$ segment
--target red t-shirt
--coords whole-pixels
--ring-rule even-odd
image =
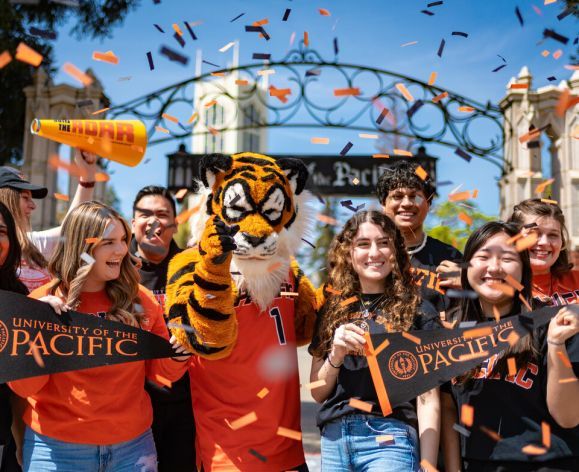
[[[205,471],[279,471],[291,469],[305,462],[301,440],[291,439],[277,434],[278,426],[300,432],[300,396],[294,318],[294,300],[290,297],[277,297],[266,311],[260,313],[255,303],[248,303],[242,300],[236,308],[238,324],[238,338],[231,355],[221,360],[207,360],[195,355],[190,367],[192,399],[198,438],[197,450]],[[234,431],[228,424],[252,412],[256,414],[257,420]],[[265,463],[257,454],[265,458]]]
[[[578,303],[579,291],[579,271],[575,270],[571,270],[559,277],[555,277],[549,274],[534,275],[532,280],[533,286],[533,297],[541,301],[549,303],[551,305],[562,305]]]
[[[87,369],[40,376],[9,382],[9,385],[16,394],[27,399],[27,405],[23,418],[26,424],[36,432],[65,442],[100,445],[114,444],[131,440],[145,432],[152,424],[152,408],[150,399],[144,388],[146,377],[154,381],[158,375],[171,381],[177,381],[187,370],[188,362],[179,362],[164,358]],[[168,333],[160,307],[148,290],[140,285],[139,290],[140,303],[148,321],[143,323],[142,329],[168,339]],[[97,292],[82,292],[79,312],[95,314],[108,311],[111,303],[104,290]],[[39,298],[48,294],[48,286],[43,286],[33,292],[30,297]]]

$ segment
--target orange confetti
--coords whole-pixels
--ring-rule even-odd
[[[505,277],[505,282],[506,280],[507,284],[519,291],[523,291],[524,288],[522,284],[509,274],[508,273]]]
[[[269,266],[268,266],[267,270],[268,272],[272,272],[276,270],[282,266],[282,264],[281,262],[277,262],[273,264]]]
[[[393,149],[393,151],[394,155],[398,156],[402,156],[411,157],[414,155],[409,151],[401,149]]]
[[[473,112],[475,109],[473,107],[467,106],[459,106],[458,109],[459,112],[463,112],[468,113]]]
[[[257,396],[261,399],[262,399],[269,394],[269,389],[265,387],[264,386],[257,394]]]
[[[328,144],[330,143],[330,139],[326,137],[312,137],[311,139],[311,143],[314,144]]]
[[[169,134],[169,130],[161,126],[158,125],[154,127],[156,131],[164,133]]]
[[[575,377],[571,377],[573,378],[568,378],[560,379],[558,383],[563,384],[570,383],[578,381],[579,380]]]
[[[64,194],[58,193],[54,193],[53,195],[55,199],[63,201],[69,201],[69,196]]]
[[[529,89],[528,84],[522,83],[512,83],[509,88],[512,89]]]
[[[550,179],[544,181],[537,185],[535,192],[536,194],[540,194],[544,192],[547,186],[548,186],[556,180],[554,178],[550,178]]]
[[[566,88],[561,93],[557,105],[555,109],[555,114],[560,117],[561,117],[565,114],[566,110],[573,106],[577,103],[579,103],[579,97],[571,96],[570,90]]]
[[[175,117],[166,113],[163,113],[161,117],[175,123],[179,123],[179,120]]]
[[[454,194],[449,194],[448,199],[448,200],[452,202],[456,202],[466,200],[470,198],[471,196],[471,192],[469,191],[462,191],[464,192],[452,193]]]
[[[176,192],[175,197],[178,200],[180,200],[184,198],[188,191],[188,189],[187,188],[183,188]]]
[[[210,75],[213,76],[221,77],[225,77],[225,72],[211,72]]]
[[[303,36],[304,46],[307,47],[309,46],[309,36],[308,32],[304,32]]]
[[[12,61],[12,57],[8,51],[3,51],[0,55],[0,70]]]
[[[188,122],[190,124],[198,118],[198,113],[196,112],[194,112],[189,119]]]
[[[555,200],[550,199],[546,199],[542,198],[541,201],[541,202],[554,205],[558,205],[558,202]]]
[[[49,166],[53,169],[62,169],[71,175],[77,177],[84,176],[84,172],[80,168],[74,164],[68,163],[59,159],[58,155],[50,155],[48,162]]]
[[[254,26],[262,26],[268,24],[269,22],[268,18],[264,18],[264,19],[257,21],[252,24]]]
[[[110,180],[110,176],[106,173],[102,172],[97,172],[95,175],[95,182],[107,182]]]
[[[473,221],[473,219],[467,214],[463,212],[461,212],[458,214],[458,218],[462,221],[468,226],[472,225]]]
[[[94,60],[105,62],[112,64],[118,64],[119,60],[117,56],[112,52],[114,51],[108,51],[104,53],[98,52],[99,51],[94,51],[92,57],[93,61]]]
[[[514,357],[510,357],[508,358],[507,359],[507,364],[509,376],[514,377],[517,375],[517,371],[516,360]]]
[[[372,157],[375,158],[390,158],[390,155],[388,154],[373,154]]]
[[[358,297],[357,296],[353,296],[340,302],[340,306],[344,307],[349,305],[358,301]]]
[[[403,96],[406,100],[410,102],[414,101],[414,98],[405,85],[401,83],[398,83],[395,85],[398,90]]]
[[[392,435],[381,435],[376,437],[375,439],[377,443],[387,443],[394,442],[394,436]]]
[[[244,80],[238,79],[239,80],[235,80],[235,84],[238,85],[247,85],[249,84],[248,80]]]
[[[492,334],[492,327],[483,327],[481,328],[476,328],[467,330],[463,333],[463,337],[466,338],[475,338],[479,337],[488,336]]]
[[[435,83],[437,76],[437,72],[431,72],[430,77],[429,75],[428,85],[433,85]]]
[[[90,114],[92,115],[96,115],[101,114],[109,110],[110,108],[111,107],[107,107],[95,111]]]
[[[278,427],[277,434],[276,432],[277,435],[285,437],[299,441],[301,441],[302,437],[302,433],[300,431],[296,431],[288,428],[282,427]]]
[[[378,139],[379,136],[377,134],[359,133],[359,135],[358,136],[363,139]]]
[[[533,311],[532,307],[530,305],[526,299],[524,298],[522,293],[519,293],[519,299],[525,306],[529,311]]]
[[[179,36],[183,36],[183,33],[178,24],[174,23],[172,26],[174,30]]]
[[[416,344],[420,345],[421,343],[421,339],[407,332],[401,332],[402,337],[403,337],[411,341]]]
[[[229,427],[233,430],[237,430],[242,428],[257,421],[257,414],[253,411],[231,422],[226,421]]]
[[[350,398],[349,402],[349,406],[366,412],[369,413],[372,411],[373,406],[371,403],[365,402],[355,398]]]
[[[318,214],[317,217],[318,220],[323,223],[335,226],[339,226],[339,222],[335,219],[326,215],[320,214]]]
[[[333,289],[334,288],[330,285],[327,285],[325,288],[325,290],[329,293],[336,295],[341,295],[342,293],[342,291]]]
[[[552,56],[555,60],[557,60],[563,55],[563,51],[560,49],[559,49],[553,53]]]
[[[519,141],[522,145],[523,144],[528,141],[533,140],[538,137],[540,136],[541,130],[537,128],[519,137]]]
[[[86,238],[85,241],[86,244],[98,244],[101,240],[101,238],[99,237],[93,237],[89,238]]]
[[[83,72],[71,63],[66,62],[63,66],[63,71],[87,87],[91,85],[94,80],[89,76]]]
[[[209,108],[217,104],[217,101],[216,100],[212,100],[208,102],[204,105],[206,107],[204,108]]]
[[[473,423],[474,419],[474,409],[471,405],[465,404],[463,404],[461,408],[461,422],[466,426],[471,427]]]
[[[546,448],[550,448],[551,446],[551,429],[549,424],[543,421],[541,424],[542,438],[542,443]]]
[[[40,351],[37,345],[32,343],[33,342],[29,342],[29,347],[35,362],[39,367],[44,368],[45,366],[44,362],[40,353]]]
[[[522,448],[522,452],[528,455],[542,455],[546,453],[548,449],[530,444],[528,445],[527,445]]]
[[[434,97],[432,100],[433,103],[437,103],[445,98],[447,98],[449,94],[446,91]]]
[[[514,297],[515,289],[511,286],[506,284],[500,283],[495,283],[491,286],[496,289],[497,289],[502,292],[506,295],[510,297]]]
[[[502,438],[498,433],[491,429],[484,426],[480,426],[480,430],[492,439],[497,442],[501,440],[502,440]]]
[[[30,47],[25,44],[22,42],[17,46],[15,58],[20,61],[27,63],[35,67],[39,66],[43,59],[42,55]]]
[[[506,244],[511,245],[512,245],[518,240],[522,238],[524,236],[520,233],[519,233],[514,236],[510,238],[506,241]]]
[[[189,220],[190,217],[197,211],[198,207],[194,207],[183,211],[175,218],[175,222],[179,225],[184,223]]]
[[[508,340],[507,341],[511,347],[513,346],[519,341],[520,337],[516,332],[512,331],[508,336],[506,340]]]
[[[566,354],[561,351],[557,351],[556,353],[559,358],[564,365],[564,366],[568,368],[572,368],[572,365],[569,359]]]
[[[282,291],[278,293],[280,294],[279,295],[283,297],[283,296],[294,297],[298,297],[299,295],[299,293],[297,292]]]
[[[172,382],[166,378],[158,374],[156,374],[155,377],[155,381],[159,384],[165,387],[170,388],[172,387]]]
[[[312,390],[326,385],[326,381],[323,379],[316,381],[303,385],[304,388],[308,390]]]
[[[533,232],[527,236],[521,238],[516,241],[515,247],[518,252],[520,252],[532,247],[536,244],[538,238],[537,234]]]
[[[541,53],[542,56],[545,57],[549,56],[550,52],[547,50],[543,50]]]
[[[216,128],[209,126],[208,125],[208,130],[213,136],[217,136],[219,134],[219,130],[216,129]]]
[[[427,472],[438,472],[437,468],[430,463],[427,459],[422,459],[420,463],[421,467]]]
[[[328,10],[323,8],[319,8],[318,10],[320,14],[320,15],[325,16],[331,16],[331,14]]]
[[[334,96],[338,97],[341,96],[357,96],[361,94],[359,88],[357,87],[353,87],[349,88],[344,88],[334,89]]]
[[[419,165],[415,170],[416,175],[422,180],[424,181],[425,180],[428,178],[428,174],[424,169],[423,167]]]

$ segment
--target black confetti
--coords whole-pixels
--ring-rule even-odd
[[[543,33],[543,37],[546,38],[550,38],[555,40],[565,45],[569,42],[569,38],[562,35],[551,29],[545,29]]]
[[[436,187],[439,187],[451,185],[453,184],[453,181],[439,181],[441,182],[436,182]]]
[[[434,16],[434,13],[427,10],[421,10],[421,13],[425,14],[429,16]]]
[[[45,30],[37,28],[33,26],[34,27],[30,27],[29,32],[31,35],[41,37],[45,39],[54,40],[58,39],[57,38],[57,33],[53,31]]]
[[[287,21],[290,15],[291,11],[291,9],[286,9],[283,16],[282,21]]]
[[[417,99],[412,106],[407,112],[407,114],[408,118],[412,118],[412,117],[424,104],[423,100]]]
[[[258,459],[263,462],[267,462],[267,458],[259,453],[253,449],[249,449],[249,453],[256,457]]]
[[[440,57],[442,57],[443,52],[445,45],[445,41],[446,40],[442,39],[438,50],[437,55]]]
[[[468,38],[468,33],[457,31],[453,31],[451,34],[454,36],[460,36],[466,38]]]
[[[154,70],[155,66],[154,65],[152,56],[151,52],[148,52],[146,53],[150,70]]]
[[[271,54],[265,53],[253,53],[252,58],[252,59],[259,60],[269,60],[271,56]]]
[[[337,55],[339,53],[338,40],[337,38],[334,38],[333,41],[334,54]]]
[[[562,20],[573,12],[573,8],[569,6],[567,8],[558,15],[557,16],[558,20],[560,21]]]
[[[309,69],[311,70],[307,70],[305,75],[307,76],[305,77],[314,76],[319,76],[321,73],[321,69]]]
[[[175,39],[181,46],[183,49],[185,46],[185,42],[181,35],[176,32],[175,32],[173,36]]]
[[[233,22],[245,15],[245,13],[241,13],[241,14],[231,20],[230,21],[231,24]]]
[[[444,280],[452,278],[461,276],[461,271],[450,271],[452,272],[440,273],[439,272],[438,277],[440,280]]]
[[[190,34],[193,40],[197,40],[198,39],[193,30],[187,22],[184,22],[186,27]]]
[[[204,60],[202,60],[202,62],[215,67],[220,67],[220,66],[211,62]]]
[[[352,206],[352,200],[342,200],[344,201],[340,201],[340,205],[344,207]]]
[[[506,59],[502,56],[498,54],[497,55],[498,57],[502,59],[505,64],[507,62]]]
[[[245,27],[245,31],[248,32],[257,32],[263,34],[264,38],[269,41],[270,37],[262,26],[246,25]]]
[[[555,81],[558,79],[554,76],[551,76],[546,79],[550,81],[553,82],[551,81]]]
[[[524,21],[521,13],[518,7],[518,5],[515,9],[515,13],[522,28],[524,25]]]
[[[531,222],[533,223],[528,223],[525,225],[523,225],[523,228],[528,229],[536,227],[534,226],[539,226],[536,221]]]
[[[462,298],[477,299],[479,295],[475,292],[471,290],[463,290],[449,289],[447,290],[446,291],[446,296],[450,298]]]
[[[166,56],[169,60],[181,63],[183,65],[187,65],[189,61],[189,58],[180,54],[173,50],[165,46],[161,46],[160,54]]]
[[[341,157],[342,156],[345,156],[353,146],[353,143],[349,142],[348,142],[340,152]]]
[[[384,119],[388,114],[389,113],[388,109],[384,108],[381,112],[376,121],[377,124],[380,125]]]
[[[507,64],[503,64],[499,66],[492,70],[492,72],[497,72],[507,66],[505,65]]]
[[[472,158],[472,156],[471,156],[463,150],[459,148],[456,148],[455,153],[455,154],[459,156],[468,162],[470,162]]]
[[[303,238],[300,239],[303,241],[314,249],[316,249],[316,246],[314,244],[307,240]]]
[[[165,33],[163,29],[157,24],[154,24],[155,28],[162,33]]]
[[[427,8],[430,8],[434,6],[438,6],[443,4],[443,1],[434,1],[436,2],[432,2],[427,5]]]

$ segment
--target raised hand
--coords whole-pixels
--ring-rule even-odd
[[[216,214],[207,221],[203,235],[199,245],[199,251],[202,257],[210,260],[212,264],[221,265],[231,256],[231,252],[236,248],[234,237],[239,229],[239,225],[227,226]]]

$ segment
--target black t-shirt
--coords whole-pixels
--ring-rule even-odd
[[[549,414],[546,402],[547,370],[547,346],[546,339],[547,325],[535,331],[536,343],[540,353],[538,360],[518,369],[516,377],[507,380],[498,378],[498,373],[487,379],[489,362],[496,362],[496,355],[482,363],[480,373],[477,378],[462,384],[453,384],[452,389],[460,415],[462,405],[467,404],[474,408],[474,422],[469,429],[471,433],[469,437],[461,436],[462,456],[466,459],[486,461],[513,461],[538,462],[571,457],[579,458],[579,427],[568,429],[561,428]],[[542,446],[542,421],[550,425],[551,437],[551,446],[546,453],[538,455],[528,455],[521,451],[526,445]],[[579,375],[579,336],[575,336],[566,342],[568,356],[572,364],[575,375]],[[497,442],[480,428],[485,427],[499,434],[502,439]]]
[[[439,281],[436,271],[437,266],[444,260],[448,260],[456,262],[462,260],[462,254],[455,248],[434,238],[427,236],[427,240],[425,245],[421,250],[414,254],[410,255],[411,263],[414,269],[414,274],[416,282],[420,287],[421,294],[422,298],[430,302],[439,312],[448,310],[451,306],[449,298],[445,296],[445,290],[439,286]]]
[[[317,425],[321,428],[327,423],[345,415],[353,413],[359,413],[361,411],[349,406],[349,402],[352,397],[374,405],[370,414],[382,417],[378,398],[372,380],[366,357],[357,355],[346,355],[344,362],[339,371],[336,386],[334,390],[322,405],[317,415]],[[423,301],[413,323],[412,330],[428,330],[441,328],[439,314],[433,306],[428,302]],[[395,418],[417,428],[417,419],[415,402],[408,402],[394,408],[389,418]],[[309,348],[310,355],[319,343],[319,331],[321,319],[324,315],[324,307],[322,307],[317,319],[312,342]],[[367,319],[370,332],[384,332],[384,326],[377,323],[372,319]],[[354,309],[358,309],[357,304],[352,304]],[[374,299],[381,295],[373,295]]]

